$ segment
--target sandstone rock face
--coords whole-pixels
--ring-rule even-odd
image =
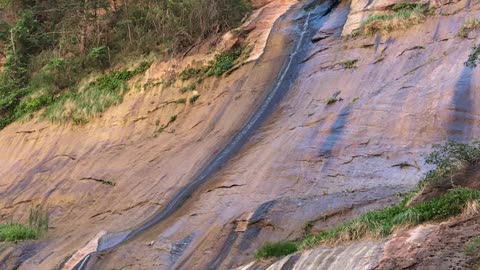
[[[99,232],[123,233],[135,228],[163,209],[230,140],[263,102],[267,93],[278,80],[304,25],[309,22],[305,42],[291,62],[292,70],[283,77],[289,82],[288,92],[240,151],[191,196],[184,205],[163,221],[122,245],[91,257],[86,269],[234,269],[251,261],[255,250],[267,241],[299,238],[304,232],[303,224],[311,221],[313,231],[324,230],[362,212],[395,203],[394,193],[410,190],[429,168],[422,162],[432,145],[449,139],[470,140],[480,131],[480,94],[477,90],[479,71],[463,66],[477,33],[472,31],[470,39],[459,39],[457,32],[467,18],[480,16],[478,8],[461,9],[452,15],[428,17],[426,22],[404,31],[382,36],[345,39],[341,37],[354,14],[349,2],[338,3],[315,1],[271,1],[256,17],[256,26],[245,39],[268,45],[255,47],[252,60],[228,76],[205,81],[197,90],[201,96],[195,104],[175,104],[181,84],[165,89],[144,87],[205,58],[192,57],[167,63],[156,63],[142,80],[134,82],[123,103],[85,126],[54,125],[36,120],[12,125],[0,132],[0,219],[27,220],[29,206],[39,203],[49,206],[51,228],[48,239],[5,248],[0,253],[0,269],[60,269],[71,255],[81,251],[87,253]],[[324,248],[284,258],[271,269],[305,269],[329,264],[332,269],[360,269],[382,262],[384,269],[395,269],[403,259],[393,260],[397,244],[393,242],[367,242],[331,249]],[[435,234],[435,229],[417,232],[416,244]],[[178,119],[161,133],[159,127],[167,123],[174,114]],[[454,9],[467,3],[460,2],[444,9]],[[102,179],[115,185],[106,185],[91,179]],[[374,2],[375,7],[385,6],[391,2]],[[397,166],[404,162],[411,164],[407,169]],[[413,257],[408,251],[398,258]],[[412,263],[421,264],[423,254]],[[338,101],[326,104],[333,96]],[[354,3],[357,10],[363,5]],[[308,9],[302,4],[313,4]],[[440,243],[440,237],[432,245]]]
[[[253,7],[258,8],[262,7],[275,0],[251,0],[251,5],[252,3]]]

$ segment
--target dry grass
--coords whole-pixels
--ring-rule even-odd
[[[422,4],[411,4],[401,3],[394,6],[389,10],[384,13],[380,14],[376,14],[371,16],[362,22],[358,31],[362,34],[369,35],[374,34],[378,32],[387,33],[394,31],[400,30],[404,30],[414,25],[422,23],[425,19],[427,14],[428,9],[426,5]]]
[[[467,219],[478,215],[479,213],[480,215],[480,204],[477,200],[473,200],[473,201],[468,202],[462,212],[461,217],[463,219]]]
[[[475,18],[474,19],[470,19],[466,20],[464,24],[460,29],[458,35],[462,38],[467,38],[470,32],[480,27],[480,20],[479,20]]]

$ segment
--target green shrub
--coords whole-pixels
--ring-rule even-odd
[[[255,256],[258,258],[263,258],[278,257],[287,255],[296,252],[298,249],[297,245],[293,242],[283,241],[284,242],[268,243],[263,246],[256,252]]]
[[[109,66],[109,52],[107,47],[105,46],[99,46],[101,47],[97,47],[91,48],[87,56],[90,64],[94,66],[104,68]]]
[[[391,10],[395,12],[399,12],[403,11],[414,10],[418,8],[423,6],[425,4],[418,3],[402,2],[396,4],[391,7]]]
[[[469,55],[467,61],[463,64],[466,66],[471,68],[475,68],[477,65],[478,59],[480,55],[480,46],[478,45],[474,45],[472,48],[471,52]]]

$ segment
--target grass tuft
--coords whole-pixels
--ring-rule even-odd
[[[322,244],[337,244],[350,241],[354,241],[369,237],[376,238],[381,238],[392,234],[396,227],[407,227],[420,224],[429,221],[439,221],[460,214],[466,205],[471,201],[480,199],[480,191],[463,188],[457,188],[450,191],[444,195],[414,206],[407,207],[406,204],[412,193],[404,199],[397,205],[381,210],[367,212],[359,217],[336,228],[317,234],[308,236],[298,243],[298,249],[305,249],[310,248]]]
[[[464,24],[460,29],[458,35],[459,37],[463,38],[467,38],[470,32],[480,27],[480,20],[479,20],[475,18],[474,19],[470,19],[466,20]]]
[[[201,75],[203,71],[201,68],[189,68],[182,71],[179,76],[182,81],[186,81],[192,78],[198,77],[201,76]]]
[[[30,209],[29,218],[29,223],[30,224],[26,225],[15,223],[0,224],[0,242],[14,242],[37,239],[45,235],[48,230],[48,211],[40,205],[36,205]]]
[[[471,68],[475,68],[477,65],[478,59],[480,56],[480,45],[474,45],[472,48],[467,60],[464,64],[467,67]]]
[[[362,33],[367,35],[371,35],[380,32],[388,33],[397,30],[402,30],[414,25],[418,24],[424,21],[428,12],[428,5],[420,3],[409,3],[403,2],[395,5],[388,11],[384,13],[372,15],[362,22],[358,31],[358,33]]]
[[[284,242],[268,243],[266,244],[259,249],[255,254],[256,258],[263,258],[278,257],[287,255],[295,252],[299,249],[298,248],[297,244],[287,241],[282,241]]]
[[[326,100],[326,105],[332,105],[339,101],[340,101],[340,99],[335,97],[331,97]]]
[[[186,104],[186,100],[187,102],[186,98],[180,98],[176,100],[176,103],[179,104]]]
[[[342,68],[347,69],[355,69],[357,68],[356,64],[358,61],[358,59],[353,59],[349,60],[345,60],[338,63],[338,64],[342,66]]]
[[[244,45],[234,49],[233,50],[221,53],[215,56],[215,59],[212,61],[210,61],[209,65],[206,69],[206,75],[209,76],[216,76],[218,77],[222,75],[228,71],[233,68],[235,61],[241,56],[244,49],[245,49]]]
[[[0,242],[14,242],[28,240],[37,239],[39,236],[38,232],[34,229],[24,225],[11,223],[12,224],[0,224]]]

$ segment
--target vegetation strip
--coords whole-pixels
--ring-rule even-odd
[[[37,239],[43,236],[47,233],[48,229],[48,222],[49,222],[47,210],[41,206],[37,205],[37,206],[31,208],[29,215],[29,224],[25,225],[17,223],[10,222],[6,224],[0,224],[0,242],[14,242]]]
[[[211,35],[216,35],[239,26],[251,9],[249,2],[244,0],[181,0],[175,1],[131,0],[120,3],[100,0],[92,1],[61,0],[53,2],[43,1],[1,1],[0,8],[8,15],[0,23],[0,53],[6,57],[0,73],[0,129],[17,120],[29,119],[35,111],[48,107],[48,111],[43,117],[54,122],[72,121],[77,124],[82,124],[88,121],[88,117],[100,114],[107,108],[120,102],[124,91],[123,78],[111,89],[103,88],[90,85],[85,89],[79,89],[80,82],[94,74],[103,73],[118,65],[125,65],[130,59],[147,58],[165,58],[181,53]],[[219,66],[207,72],[217,75],[222,72],[224,66]],[[125,73],[113,71],[112,77]],[[218,59],[220,63],[229,63],[224,59]],[[99,104],[95,104],[94,100],[98,100]]]
[[[403,2],[394,5],[385,12],[372,15],[362,22],[359,28],[352,34],[355,35],[362,34],[371,35],[380,32],[391,32],[397,30],[405,29],[409,27],[420,23],[424,21],[429,12],[428,4],[420,3],[413,3]]]
[[[434,150],[426,159],[426,163],[436,165],[435,169],[428,172],[416,190],[406,195],[400,203],[386,209],[366,212],[360,216],[337,227],[317,234],[310,234],[297,241],[283,241],[275,243],[267,243],[256,251],[256,258],[265,258],[283,256],[300,250],[312,248],[318,245],[329,245],[358,240],[368,237],[379,238],[385,237],[393,233],[395,229],[410,227],[430,221],[441,221],[461,213],[469,203],[480,201],[480,191],[462,187],[456,187],[455,183],[451,183],[452,188],[440,196],[415,204],[411,200],[425,188],[443,181],[451,181],[453,176],[467,166],[477,164],[480,160],[480,142],[475,142],[468,144],[449,142],[443,145],[436,145]]]

